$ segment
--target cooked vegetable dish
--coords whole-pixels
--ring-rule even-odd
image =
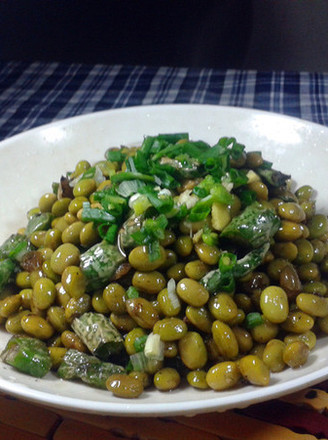
[[[82,381],[91,386],[109,390],[117,397],[134,398],[153,388],[166,392],[187,384],[198,389],[226,390],[246,383],[263,387],[270,383],[270,374],[304,365],[320,334],[328,333],[328,216],[316,212],[314,191],[308,184],[292,190],[290,176],[278,171],[257,151],[248,151],[234,138],[221,138],[214,146],[202,141],[191,141],[187,133],[146,136],[140,146],[109,148],[103,160],[93,164],[83,160],[51,186],[52,190],[41,196],[37,208],[30,209],[26,226],[10,236],[0,247],[0,322],[12,336],[1,355],[2,361],[27,374],[41,379],[52,369],[60,379]]]

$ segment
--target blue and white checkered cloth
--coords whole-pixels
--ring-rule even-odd
[[[264,73],[248,71],[161,67],[86,65],[79,64],[7,62],[0,62],[0,140],[34,127],[56,120],[107,109],[140,105],[179,103],[188,103],[226,105],[266,110],[298,117],[328,126],[328,73],[300,73],[278,72]]]

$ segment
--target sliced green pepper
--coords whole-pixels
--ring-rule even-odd
[[[80,256],[80,267],[86,278],[88,283],[88,289],[90,290],[103,287],[110,279],[114,274],[116,270],[125,259],[125,257],[116,246],[109,244],[106,240],[93,246]]]
[[[239,215],[233,218],[231,222],[226,226],[219,237],[249,248],[256,248],[261,246],[266,243],[270,242],[271,239],[278,230],[280,226],[280,218],[270,209],[261,207],[262,206],[257,203],[250,205]]]
[[[12,366],[22,372],[35,377],[41,378],[49,372],[52,364],[48,349],[45,343],[37,339],[25,336],[13,336],[8,342],[1,356],[2,361]]]
[[[72,327],[75,332],[87,346],[91,353],[99,357],[104,360],[107,360],[111,354],[117,354],[123,347],[123,339],[120,333],[108,318],[99,313],[88,312],[73,320]]]
[[[57,371],[57,373],[60,378],[68,380],[73,379],[79,379],[88,384],[95,387],[106,389],[106,381],[110,375],[118,373],[124,373],[124,367],[107,362],[103,362],[94,356],[92,356],[74,349],[70,349],[66,353],[62,362]]]

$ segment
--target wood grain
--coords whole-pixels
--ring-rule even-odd
[[[0,393],[0,440],[72,440],[76,438],[80,440],[122,440],[126,439],[141,440],[276,440],[328,440],[328,381],[318,385],[284,397],[279,400],[273,400],[251,406],[242,410],[233,410],[222,413],[213,412],[192,417],[148,418],[143,417],[139,418],[111,416],[102,416],[49,408],[39,405],[25,402],[7,395]]]

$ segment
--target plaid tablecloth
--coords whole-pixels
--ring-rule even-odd
[[[298,117],[328,126],[328,74],[280,72],[266,73],[247,71],[153,67],[113,66],[46,63],[0,62],[0,140],[34,127],[53,121],[73,116],[107,109],[140,105],[187,103],[226,105],[266,110]],[[125,419],[87,415],[43,408],[0,394],[0,438],[13,439],[66,440],[78,436],[80,440],[95,439],[105,439],[114,440],[136,438],[162,440],[169,438],[203,440],[312,440],[328,438],[328,423],[326,415],[328,408],[328,381],[284,398],[252,406],[244,410],[230,411],[223,414],[212,413],[189,418],[182,417],[167,419]]]
[[[328,73],[295,73],[277,72],[265,73],[249,71],[180,68],[131,66],[115,66],[48,63],[0,62],[0,140],[39,125],[68,117],[107,109],[139,105],[182,103],[198,103],[244,107],[271,111],[298,117],[328,126]]]

